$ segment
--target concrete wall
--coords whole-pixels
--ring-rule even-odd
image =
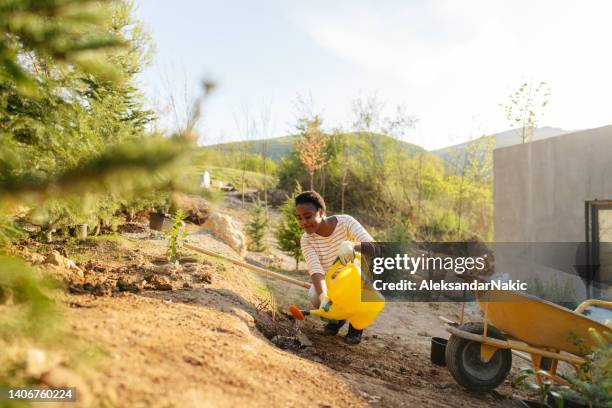
[[[585,240],[585,220],[584,209],[585,201],[612,199],[612,125],[568,134],[540,141],[503,148],[494,150],[494,225],[496,242],[580,242]]]
[[[545,286],[554,287],[567,283],[572,286],[577,301],[582,301],[587,295],[609,299],[612,295],[612,289],[604,286],[588,295],[583,281],[575,274],[565,272],[579,262],[579,243],[585,241],[585,202],[595,200],[612,200],[612,125],[568,134],[539,141],[494,150],[494,232],[495,242],[516,242],[531,243],[556,242],[575,243],[571,248],[565,245],[553,246],[554,250],[543,251],[550,259],[541,263],[535,259],[543,253],[535,254],[542,247],[537,245],[525,246],[533,249],[534,254],[526,251],[518,255],[499,251],[500,271],[508,273],[514,278],[527,280],[537,278],[544,282]]]

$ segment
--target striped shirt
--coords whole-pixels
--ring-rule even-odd
[[[330,236],[326,237],[321,236],[315,233],[311,234],[304,233],[301,238],[301,249],[307,264],[310,276],[317,273],[324,274],[333,264],[338,256],[338,248],[343,241],[362,242],[373,242],[374,240],[358,221],[349,215],[336,215],[337,224],[334,230]]]

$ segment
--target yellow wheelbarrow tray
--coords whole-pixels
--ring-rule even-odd
[[[612,327],[599,323],[579,313],[592,305],[612,309],[612,302],[600,300],[588,300],[579,305],[575,311],[569,310],[555,304],[524,293],[505,291],[481,291],[476,293],[480,308],[484,314],[482,323],[471,323],[463,324],[463,308],[460,324],[450,322],[446,329],[451,335],[445,352],[446,362],[450,372],[458,383],[471,390],[478,391],[490,391],[503,382],[510,371],[512,354],[531,361],[536,375],[536,381],[542,385],[542,374],[559,383],[567,385],[567,381],[556,374],[559,360],[572,365],[580,375],[579,366],[585,362],[584,357],[592,352],[597,345],[594,338],[589,334],[590,330],[596,330],[603,335],[612,337]],[[552,360],[549,369],[540,369],[543,357]]]

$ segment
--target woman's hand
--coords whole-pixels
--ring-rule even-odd
[[[328,312],[330,308],[332,302],[331,301],[327,295],[326,293],[321,293],[319,296],[320,304],[320,308],[324,310],[326,312]]]
[[[343,265],[346,265],[354,260],[355,256],[355,251],[354,244],[349,241],[345,241],[340,244],[338,251],[338,257],[340,261]]]

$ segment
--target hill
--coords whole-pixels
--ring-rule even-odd
[[[298,136],[296,135],[291,135],[265,139],[255,140],[247,142],[243,141],[218,144],[204,147],[204,149],[211,150],[218,152],[240,152],[244,147],[245,143],[248,143],[248,152],[260,154],[265,146],[269,158],[277,162],[290,153],[293,145]],[[505,147],[522,143],[519,130],[511,129],[495,134],[495,148]],[[451,156],[457,154],[462,151],[474,141],[470,141],[430,151],[434,154],[440,157],[443,161],[448,162]],[[572,131],[551,127],[542,127],[534,130],[534,134],[533,141],[536,141],[569,133]],[[404,147],[412,154],[425,151],[427,150],[415,144],[405,142],[401,142]],[[353,132],[342,135],[351,139],[358,137],[358,133]],[[374,135],[382,140],[391,137],[381,134]],[[348,144],[354,144],[350,140]]]
[[[247,141],[232,142],[206,146],[203,149],[212,150],[219,152],[238,152],[242,151],[248,142],[248,152],[251,153],[261,154],[265,145],[267,156],[274,161],[279,161],[290,153],[294,143],[299,136],[295,135],[291,135],[265,139]],[[406,142],[400,142],[405,149],[412,154],[425,151],[422,147]],[[361,135],[354,132],[342,134],[342,136],[348,139],[349,145],[355,145],[355,139]],[[388,136],[380,134],[373,134],[376,140],[383,142],[391,138]]]
[[[495,148],[500,148],[515,145],[521,143],[521,137],[519,131],[515,129],[511,129],[495,134]],[[448,162],[451,157],[460,155],[474,140],[431,151],[434,154],[443,159],[443,161]],[[564,130],[560,128],[546,127],[534,129],[534,134],[533,141],[543,140],[548,138],[562,135],[573,131]]]

